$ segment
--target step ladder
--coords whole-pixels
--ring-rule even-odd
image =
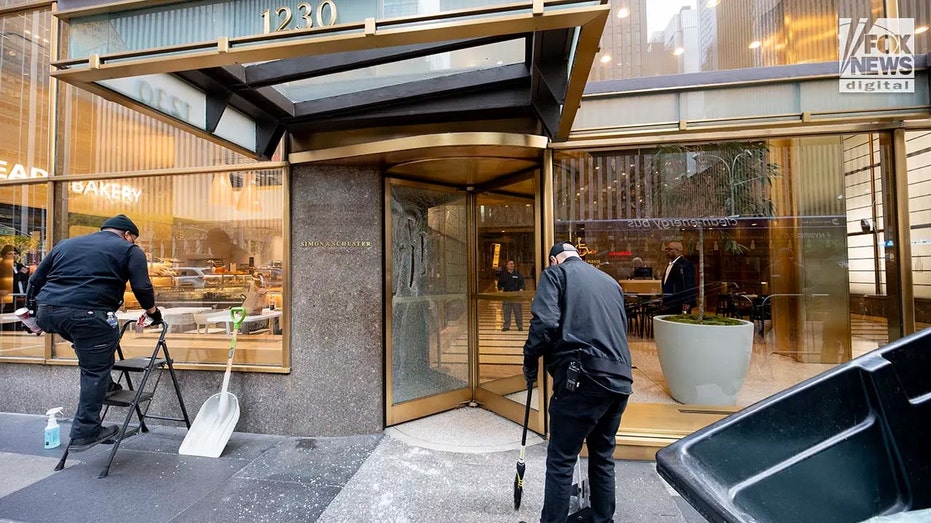
[[[110,467],[121,442],[125,439],[140,432],[149,432],[144,420],[149,419],[184,422],[188,430],[191,425],[165,339],[169,325],[163,322],[161,326],[161,331],[154,349],[150,357],[125,358],[121,346],[117,345],[117,359],[112,370],[120,373],[115,382],[121,384],[124,389],[107,395],[104,401],[104,409],[101,414],[101,420],[104,421],[111,407],[121,407],[127,409],[125,418],[120,429],[114,437],[108,460],[97,479],[105,478],[108,474]],[[172,417],[148,414],[149,407],[163,375],[166,370],[171,379],[181,412],[181,417]],[[54,470],[59,471],[63,469],[71,447],[70,441]],[[130,327],[136,325],[136,322],[127,322],[121,327],[120,340]],[[133,383],[132,374],[143,374],[137,385]],[[149,383],[153,373],[157,373],[154,382]],[[139,422],[131,425],[134,415]]]

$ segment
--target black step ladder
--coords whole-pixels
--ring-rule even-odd
[[[189,430],[191,423],[183,399],[165,339],[169,324],[163,322],[158,340],[150,357],[125,358],[121,346],[117,345],[117,359],[112,370],[119,372],[119,377],[114,381],[122,385],[124,389],[107,395],[104,401],[104,409],[101,415],[101,421],[105,420],[111,406],[127,408],[126,416],[119,430],[113,439],[113,445],[106,464],[98,476],[98,480],[106,477],[121,441],[140,432],[149,432],[144,419],[156,419],[170,421],[183,421]],[[171,379],[180,409],[182,417],[172,417],[148,414],[149,407],[163,375],[166,369]],[[59,471],[63,469],[71,447],[70,441],[54,470]],[[126,322],[121,329],[120,340],[130,326],[134,326],[137,322]],[[131,376],[134,373],[143,373],[139,383],[135,387]],[[154,382],[147,388],[151,375],[157,371]],[[130,425],[134,414],[139,424]]]

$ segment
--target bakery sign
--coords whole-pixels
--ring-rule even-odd
[[[73,194],[83,195],[126,203],[138,203],[143,191],[128,185],[104,180],[91,180],[89,181],[77,181],[69,183],[69,191]],[[0,159],[0,180],[20,180],[40,178],[48,178],[48,171],[35,167],[28,167],[20,163],[10,163]]]

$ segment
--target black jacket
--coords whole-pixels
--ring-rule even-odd
[[[525,282],[523,276],[516,270],[512,272],[508,272],[505,268],[499,275],[497,285],[499,290],[509,292],[520,291],[525,289]]]
[[[676,309],[677,312],[681,312],[681,304],[688,303],[693,309],[696,305],[696,295],[697,289],[694,266],[688,259],[680,256],[675,262],[667,278],[664,269],[664,280],[662,286],[664,307],[668,309]]]
[[[560,264],[549,267],[543,271],[531,308],[533,316],[524,350],[525,365],[535,366],[539,356],[543,356],[546,369],[559,384],[565,377],[569,360],[577,359],[581,362],[584,374],[599,386],[613,392],[630,393],[632,380],[630,354],[626,336],[627,322],[622,289],[614,279],[579,258],[571,257]]]
[[[149,277],[146,257],[142,249],[111,232],[102,231],[64,240],[58,243],[39,265],[30,280],[29,298],[34,296],[38,303],[71,307],[115,311],[122,303],[127,281],[131,283],[132,290],[142,308],[149,309],[155,305],[154,290]]]

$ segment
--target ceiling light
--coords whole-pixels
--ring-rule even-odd
[[[231,206],[234,202],[234,197],[231,182],[228,173],[215,173],[211,186],[208,200],[211,205],[218,205]]]
[[[247,173],[243,179],[243,184],[238,197],[236,207],[237,211],[244,212],[261,212],[261,205],[257,188],[255,173]]]
[[[678,56],[684,54],[685,50],[685,49],[681,47],[677,47],[673,52],[673,55]]]
[[[762,46],[762,42],[758,40],[751,42],[748,47],[750,49],[754,49],[758,48]]]
[[[921,25],[923,26],[916,27],[914,30],[914,34],[920,34],[925,32],[929,30],[929,26],[927,25]]]
[[[604,54],[600,59],[601,63],[606,64],[612,61],[612,56],[609,54]]]
[[[706,4],[705,4],[707,8],[712,8],[716,6],[720,3],[720,0],[707,0]]]
[[[617,18],[625,18],[629,16],[630,14],[630,9],[627,7],[622,7],[618,10],[617,14]]]

